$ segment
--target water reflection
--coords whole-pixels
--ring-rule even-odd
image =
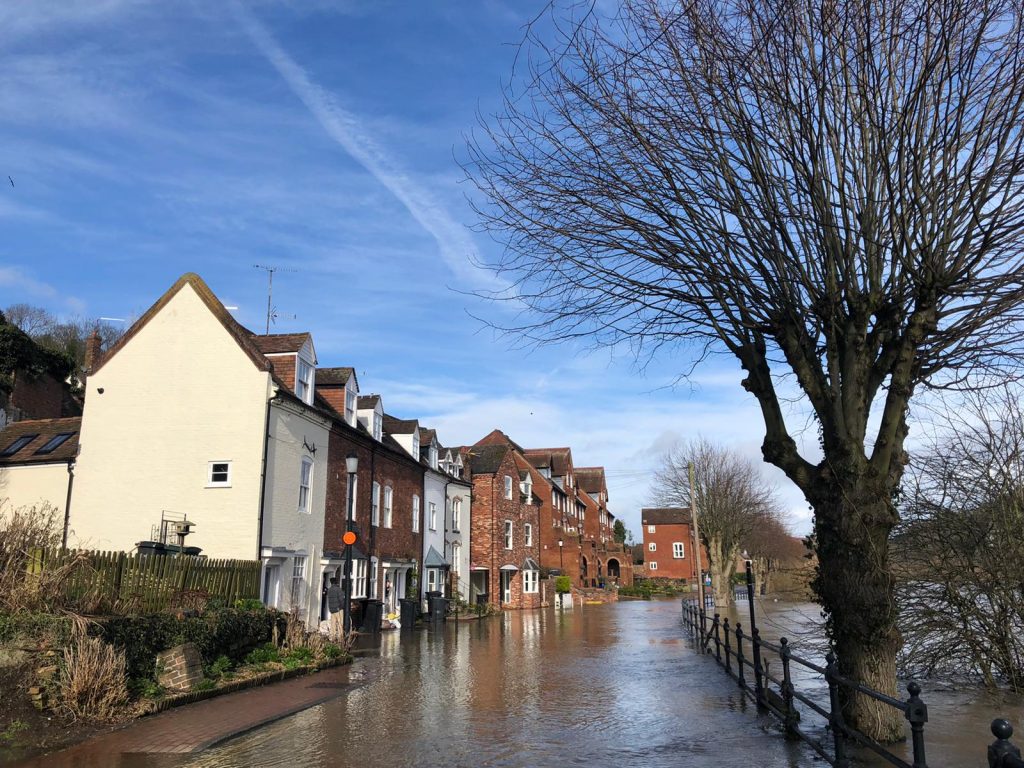
[[[185,757],[135,756],[132,765],[160,768],[292,765],[314,766],[584,766],[626,764],[641,766],[718,765],[798,766],[810,764],[810,754],[780,737],[723,678],[722,673],[682,642],[678,601],[655,601],[584,607],[562,613],[553,609],[511,613],[481,621],[465,622],[403,635],[392,633],[382,636],[379,648],[356,663],[366,683],[339,698],[205,752]]]

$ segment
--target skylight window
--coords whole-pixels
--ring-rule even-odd
[[[35,452],[35,454],[39,455],[52,453],[55,450],[76,433],[71,432],[69,433],[61,433],[54,436]]]
[[[16,439],[1,452],[0,453],[0,457],[10,456],[18,452],[38,436],[38,434],[31,434],[22,436]]]

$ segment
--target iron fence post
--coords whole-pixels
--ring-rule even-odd
[[[928,720],[927,707],[919,697],[922,687],[915,681],[910,681],[906,687],[910,695],[905,705],[905,716],[911,725],[914,768],[927,768],[925,752],[924,725]]]
[[[843,719],[841,703],[839,693],[839,684],[836,678],[838,671],[837,658],[834,652],[830,651],[826,656],[826,664],[825,676],[829,690],[830,709],[829,718],[829,726],[832,731],[835,757],[835,768],[845,768],[850,765],[845,752],[845,725]]]
[[[742,645],[744,635],[742,628],[741,623],[737,622],[735,629],[736,639],[737,644],[736,651],[737,662],[738,684],[742,689],[746,689],[744,665],[744,659]]]
[[[759,707],[764,704],[764,690],[762,682],[762,676],[763,672],[761,660],[760,645],[761,642],[758,628],[754,627],[751,633],[751,637],[753,656],[753,668],[755,680],[755,699]]]
[[[729,621],[727,617],[723,621],[724,647],[725,651],[725,668],[728,674],[732,674],[731,655],[731,646]]]
[[[784,717],[784,726],[788,736],[795,737],[797,718],[793,703],[794,695],[794,690],[791,678],[790,665],[790,651],[787,638],[780,638],[781,649],[779,654],[782,662],[783,670],[783,679],[781,690],[785,708]]]
[[[987,752],[989,768],[1014,768],[1022,764],[1021,757],[1021,750],[1009,741],[1015,731],[1007,720],[999,718],[992,721],[991,732],[996,737],[996,741],[989,745]]]
[[[720,614],[714,613],[713,624],[715,646],[715,652],[716,660],[721,663],[720,632]]]

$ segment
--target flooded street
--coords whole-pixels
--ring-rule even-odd
[[[990,729],[991,720],[998,717],[1006,718],[1014,725],[1016,733],[1014,740],[1019,746],[1024,736],[1024,697],[1007,692],[989,692],[969,682],[957,684],[946,681],[925,679],[919,681],[922,687],[921,697],[928,707],[929,722],[924,726],[928,765],[932,768],[956,768],[986,765],[986,748],[993,740]],[[789,639],[794,653],[820,665],[827,649],[823,638],[823,623],[818,606],[810,603],[775,602],[770,598],[756,598],[755,611],[761,636],[767,641],[775,642],[783,636]],[[798,690],[809,695],[823,706],[828,706],[828,689],[823,677],[794,664],[792,670],[794,683]],[[824,729],[824,721],[802,706],[802,728],[827,742],[829,738]],[[749,623],[749,612],[745,602],[724,612],[732,622],[741,621],[746,628]],[[855,752],[859,764],[874,766],[889,765],[883,759],[869,752]],[[913,761],[909,742],[890,746],[892,752],[908,762]],[[900,698],[907,699],[906,681],[901,681],[898,687]]]
[[[336,683],[328,674],[307,678],[313,687],[337,690],[337,697],[201,752],[174,755],[147,742],[145,755],[137,746],[120,755],[102,739],[78,752],[33,761],[32,766],[94,765],[115,768],[161,768],[301,765],[305,768],[361,766],[711,766],[823,766],[809,747],[785,740],[776,721],[755,708],[712,658],[697,653],[685,634],[678,599],[590,605],[569,610],[514,611],[480,621],[457,622],[404,634],[392,632],[357,650],[357,660]],[[923,681],[922,697],[930,709],[926,733],[929,767],[942,768],[984,765],[991,718],[1001,715],[1022,726],[1022,698]],[[819,611],[810,604],[773,603],[758,602],[758,622],[765,640],[791,637],[795,654],[821,661]],[[820,676],[793,665],[796,688],[824,704],[828,690]],[[802,730],[827,741],[824,724],[803,706]],[[868,755],[860,755],[864,765],[884,764]],[[893,752],[909,760],[905,745],[896,745]],[[731,620],[750,618],[731,610]],[[243,699],[218,699],[239,706]]]
[[[809,751],[785,741],[740,695],[713,663],[693,652],[682,633],[678,600],[579,607],[561,614],[552,609],[510,613],[482,621],[451,623],[439,630],[384,634],[380,650],[358,659],[353,674],[364,682],[341,697],[204,752],[189,756],[137,755],[123,757],[120,766],[203,767],[298,765],[309,767],[382,766],[703,766],[797,766],[813,764]]]

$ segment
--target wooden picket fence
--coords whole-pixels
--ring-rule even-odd
[[[203,607],[210,599],[218,599],[230,607],[236,600],[258,598],[260,589],[260,563],[256,561],[213,559],[184,555],[144,555],[110,551],[54,550],[34,550],[28,560],[27,578],[46,579],[52,584],[57,574],[64,604],[92,612],[89,608],[119,613],[153,613]]]

